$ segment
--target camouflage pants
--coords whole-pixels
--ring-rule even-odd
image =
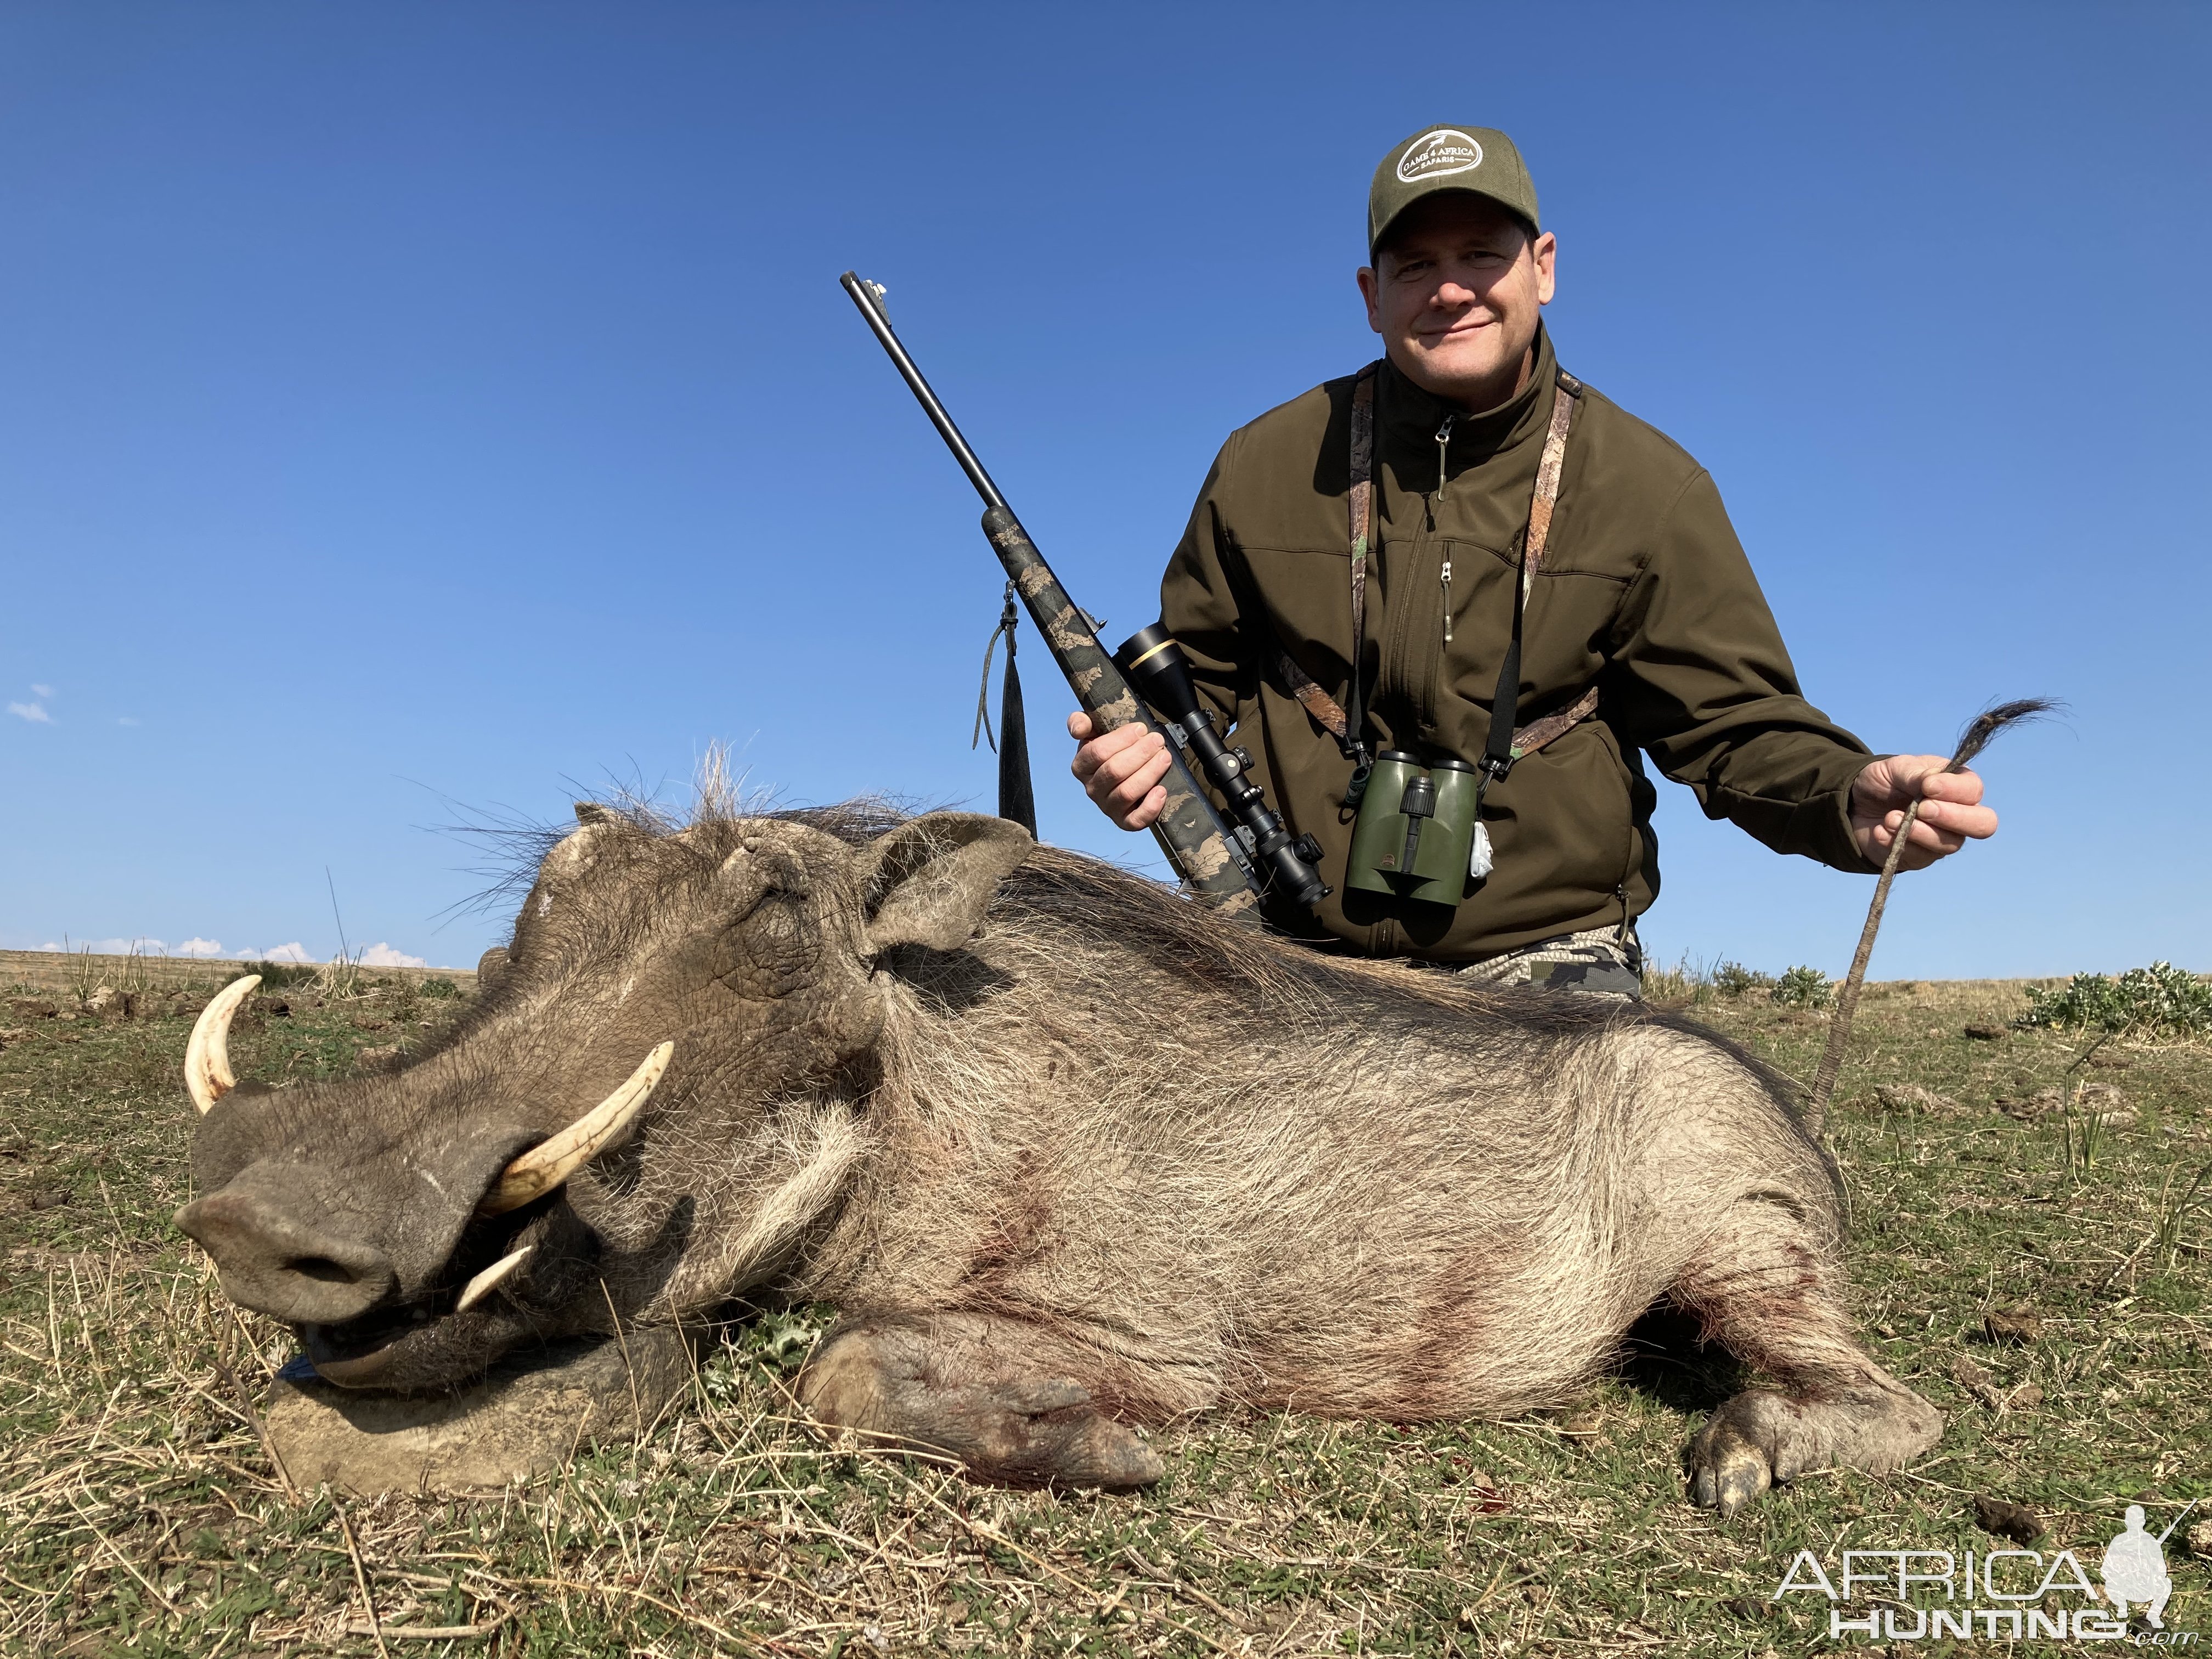
[[[1640,1000],[1643,955],[1632,922],[1625,940],[1618,925],[1564,935],[1521,946],[1458,969],[1463,975],[1493,985],[1571,990]]]

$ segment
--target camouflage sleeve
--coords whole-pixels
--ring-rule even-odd
[[[1233,434],[1213,461],[1161,583],[1161,620],[1188,656],[1197,688],[1226,727],[1237,720],[1240,690],[1252,683],[1249,635],[1242,625],[1243,606],[1230,574],[1234,561],[1228,507],[1230,467],[1238,435]]]
[[[1849,830],[1849,789],[1856,775],[1873,757],[1863,744],[1805,700],[1778,628],[1710,476],[1700,469],[1685,482],[1660,523],[1648,558],[1624,599],[1610,654],[1619,692],[1613,719],[1667,775],[1692,787],[1708,817],[1729,818],[1776,851],[1805,854],[1841,870],[1869,871]]]

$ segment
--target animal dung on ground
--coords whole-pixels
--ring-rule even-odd
[[[2032,1121],[2057,1112],[2063,1103],[2060,1091],[2052,1085],[2023,1096],[1998,1096],[1991,1103],[2007,1115],[2023,1121]]]
[[[2045,1390],[2032,1382],[2008,1391],[1990,1370],[1968,1357],[1961,1355],[1953,1360],[1949,1374],[1956,1383],[1984,1405],[1999,1412],[2033,1409],[2045,1403]]]
[[[1959,1109],[1959,1103],[1951,1097],[1937,1093],[1921,1085],[1881,1085],[1875,1090],[1875,1100],[1885,1110],[1899,1112],[1942,1113],[1954,1112]]]
[[[2027,1346],[2040,1340],[2044,1333],[2043,1321],[2040,1316],[2024,1305],[2007,1310],[1992,1310],[1985,1315],[1984,1325],[1985,1336],[1991,1343],[2011,1346]]]
[[[2137,1112],[2128,1104],[2124,1094],[2114,1085],[2103,1083],[2084,1083],[2071,1094],[2053,1085],[2022,1096],[1998,1096],[1991,1103],[1996,1108],[2018,1121],[2032,1121],[2069,1111],[2082,1116],[2093,1116],[2100,1125],[2108,1127],[2127,1127],[2137,1121]]]
[[[1972,1500],[1976,1522],[1984,1530],[2026,1547],[2044,1534],[2044,1522],[2032,1510],[2020,1504],[1985,1495],[1978,1495]]]
[[[1992,1373],[1969,1357],[1960,1356],[1952,1362],[1950,1374],[1954,1381],[1970,1394],[1986,1403],[1995,1403],[1996,1395]]]

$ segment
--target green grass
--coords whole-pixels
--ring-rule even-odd
[[[1683,1500],[1680,1449],[1732,1376],[1674,1330],[1563,1419],[1415,1427],[1224,1414],[1161,1431],[1168,1480],[1134,1498],[981,1491],[927,1464],[857,1459],[821,1448],[794,1419],[786,1388],[811,1328],[804,1313],[727,1328],[708,1355],[690,1407],[639,1444],[589,1453],[558,1478],[484,1498],[351,1500],[286,1492],[228,1379],[253,1393],[292,1351],[283,1328],[234,1312],[167,1217],[189,1194],[190,1111],[176,1078],[190,1020],[177,1011],[122,1023],[1,1012],[0,1100],[0,1649],[25,1655],[372,1652],[361,1583],[385,1625],[489,1626],[471,1640],[390,1639],[393,1654],[905,1653],[1798,1653],[1828,1645],[1810,1600],[1766,1601],[1799,1547],[1990,1548],[1971,1513],[1977,1492],[2026,1503],[2091,1566],[2130,1498],[2151,1504],[2154,1531],[2212,1483],[2205,1188],[2190,1182],[2212,1158],[2212,1050],[2123,1036],[2078,1066],[2091,1036],[2008,1028],[2027,1003],[2021,986],[1871,987],[1830,1129],[1852,1200],[1856,1311],[1875,1353],[1949,1414],[1943,1444],[1899,1477],[1814,1474],[1724,1528]],[[318,1006],[294,987],[289,1018],[248,1014],[232,1044],[240,1071],[269,1079],[341,1074],[362,1051],[417,1038],[461,1004],[412,992]],[[1732,997],[1689,975],[1673,988],[1695,1014],[1803,1078],[1816,1062],[1825,1019],[1754,988]],[[2205,1569],[2175,1535],[2171,1628],[2212,1626]],[[1986,1314],[2025,1305],[2043,1319],[2041,1338],[2023,1347],[1984,1340]]]

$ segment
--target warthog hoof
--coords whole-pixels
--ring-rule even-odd
[[[1861,1400],[1807,1401],[1763,1389],[1742,1392],[1720,1406],[1691,1443],[1687,1456],[1692,1498],[1699,1505],[1715,1509],[1724,1522],[1778,1482],[1786,1482],[1809,1470],[1844,1465],[1876,1474],[1893,1472],[1940,1438],[1943,1419],[1935,1407],[1910,1390],[1895,1385]]]
[[[977,1342],[972,1331],[939,1328],[923,1318],[869,1318],[834,1330],[805,1366],[799,1384],[801,1401],[823,1426],[876,1447],[953,1456],[979,1480],[1012,1486],[1093,1486],[1118,1492],[1150,1485],[1164,1473],[1161,1459],[1133,1431],[1095,1409],[1089,1391],[1071,1377],[1007,1373],[996,1362],[1012,1358],[1000,1344]]]

